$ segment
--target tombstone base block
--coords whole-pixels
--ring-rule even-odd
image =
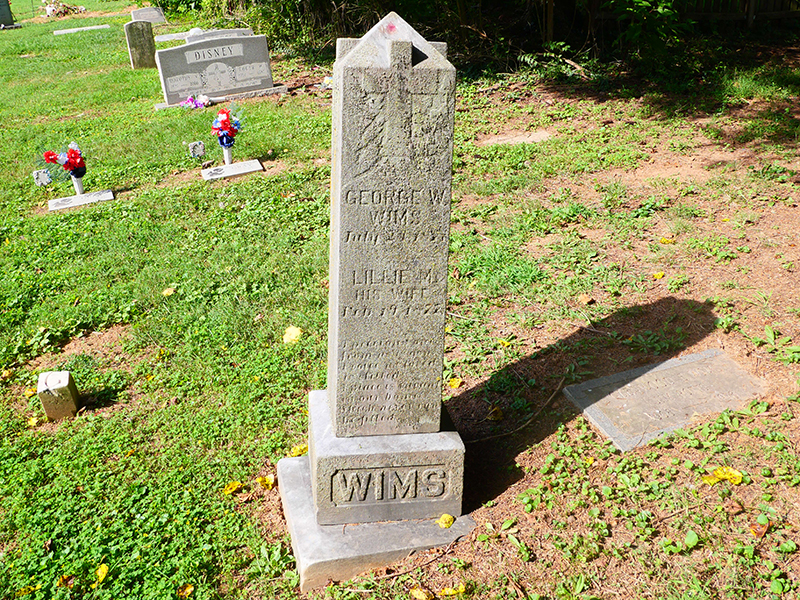
[[[248,161],[238,162],[202,170],[201,173],[203,180],[210,181],[218,179],[234,177],[258,171],[263,171],[263,167],[259,160],[254,159]]]
[[[324,390],[315,390],[309,394],[309,451],[313,496],[318,523],[328,525],[436,518],[445,513],[455,516],[461,515],[465,448],[457,431],[446,428],[438,432],[372,436],[338,437],[334,435],[328,393]]]
[[[264,96],[279,94],[284,94],[288,93],[288,86],[280,84],[269,88],[247,92],[225,95],[227,96],[213,96],[209,98],[213,104],[218,104],[226,102]],[[158,103],[154,105],[154,110],[161,110],[169,108],[178,107],[179,103],[174,104]]]
[[[104,191],[93,192],[60,198],[49,201],[48,208],[51,211],[75,207],[96,202],[106,201],[114,199],[114,194],[112,190],[102,190]]]
[[[416,521],[403,521],[341,525],[321,525],[317,523],[311,492],[311,479],[309,457],[303,457],[281,459],[277,466],[280,495],[292,542],[292,547],[300,577],[300,588],[303,592],[326,585],[329,580],[344,581],[370,569],[381,567],[404,558],[411,552],[446,545],[470,533],[476,524],[470,516],[458,517],[450,529],[441,529],[433,519]]]

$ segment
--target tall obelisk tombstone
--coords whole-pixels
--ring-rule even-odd
[[[459,518],[453,530],[440,530],[429,520],[442,514],[460,515],[463,486],[464,445],[455,431],[441,431],[443,357],[455,89],[455,69],[446,59],[446,45],[429,43],[395,13],[391,13],[360,39],[338,39],[334,75],[332,153],[328,389],[309,394],[309,458],[281,460],[278,465],[281,494],[304,590],[325,579],[345,577],[405,555],[410,550],[448,542],[472,528],[472,519]],[[341,524],[362,523],[348,529],[355,551],[342,551]],[[306,509],[298,508],[310,490],[313,500]],[[418,523],[381,523],[426,518]],[[336,548],[326,555],[325,544]]]

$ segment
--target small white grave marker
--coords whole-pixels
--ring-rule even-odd
[[[75,416],[79,408],[78,393],[73,377],[69,371],[52,371],[39,374],[37,389],[37,394],[41,402],[48,420],[55,421]]]

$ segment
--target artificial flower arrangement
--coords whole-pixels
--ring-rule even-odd
[[[46,163],[53,164],[59,164],[72,177],[76,179],[82,178],[86,173],[86,165],[81,150],[75,142],[71,142],[66,150],[59,153],[52,151],[46,151],[43,156]]]
[[[209,97],[203,94],[199,94],[196,98],[190,95],[187,99],[179,103],[179,106],[192,109],[201,108],[211,105],[211,101]]]
[[[231,148],[234,144],[237,133],[241,130],[243,126],[239,115],[232,112],[237,110],[233,105],[230,109],[220,109],[212,124],[212,132],[217,135],[220,146],[224,148]]]

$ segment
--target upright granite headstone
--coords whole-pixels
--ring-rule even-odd
[[[311,392],[309,404],[309,457],[278,462],[282,497],[304,590],[324,582],[327,578],[342,579],[414,549],[441,544],[443,538],[431,539],[423,521],[418,532],[410,523],[385,523],[371,530],[372,543],[358,541],[357,526],[349,544],[366,544],[357,552],[343,549],[343,539],[330,533],[333,525],[436,518],[444,513],[460,516],[463,484],[464,446],[456,432],[441,430],[443,361],[455,89],[455,68],[446,60],[443,46],[430,44],[396,14],[391,13],[359,40],[338,39],[334,75],[332,151],[330,284],[328,338],[328,390]],[[472,519],[459,518],[449,541],[470,530]],[[310,485],[313,501],[304,509],[301,500]]]
[[[151,23],[147,21],[132,21],[125,24],[124,28],[125,32],[131,65],[132,69],[157,68],[155,57],[156,48]]]
[[[133,10],[131,13],[131,17],[133,21],[146,21],[154,24],[167,23],[162,9],[158,7],[145,7],[145,8]]]
[[[286,92],[286,86],[273,86],[269,55],[265,35],[227,38],[214,38],[156,51],[156,58],[166,105],[175,106],[189,96],[206,95],[216,100],[273,93]]]

